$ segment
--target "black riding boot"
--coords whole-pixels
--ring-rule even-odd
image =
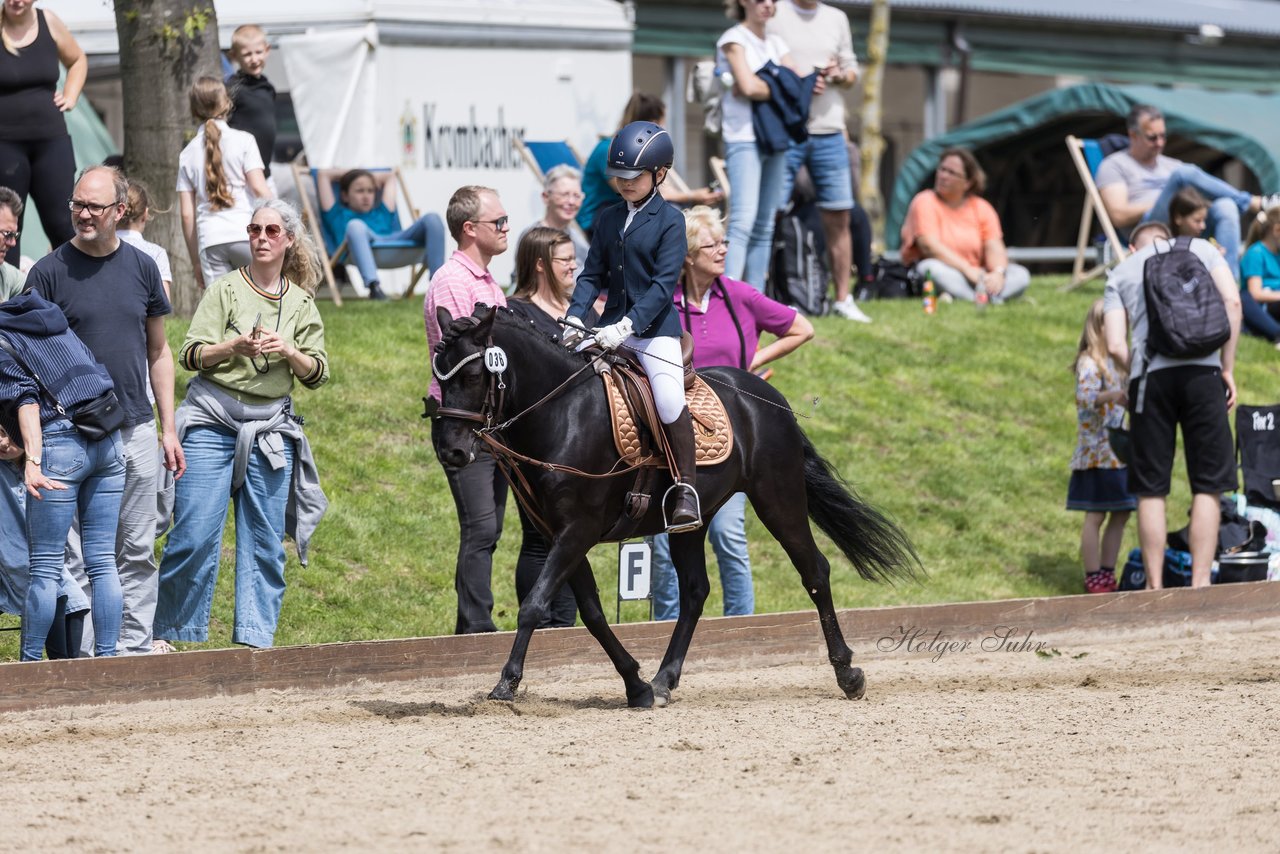
[[[677,419],[664,427],[675,465],[672,475],[676,482],[671,489],[675,491],[675,497],[668,521],[667,533],[677,533],[696,529],[702,526],[699,498],[694,487],[696,470],[695,441],[691,416],[687,407],[681,411]]]

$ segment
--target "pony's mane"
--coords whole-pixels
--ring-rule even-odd
[[[536,350],[540,359],[557,360],[566,367],[574,369],[580,366],[585,356],[571,352],[541,332],[530,322],[504,307],[499,307],[495,312],[494,325],[503,329],[509,329]],[[442,330],[441,346],[446,347],[452,344],[462,335],[474,329],[478,320],[483,316],[484,309],[480,314],[455,319],[447,328]]]

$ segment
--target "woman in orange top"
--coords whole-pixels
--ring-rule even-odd
[[[973,154],[966,149],[954,148],[943,152],[936,170],[934,188],[920,192],[912,201],[901,231],[902,258],[904,263],[914,265],[921,277],[928,273],[939,289],[958,299],[973,301],[982,290],[995,304],[1015,297],[1027,288],[1031,276],[1024,266],[1009,263],[1000,223],[993,207],[980,195],[985,189],[986,177]]]

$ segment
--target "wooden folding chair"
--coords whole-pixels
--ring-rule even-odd
[[[1098,167],[1104,156],[1098,140],[1078,138],[1070,134],[1066,138],[1066,144],[1085,189],[1085,198],[1078,235],[1076,256],[1073,265],[1072,278],[1066,289],[1072,289],[1104,273],[1110,265],[1105,257],[1099,259],[1099,263],[1089,269],[1085,269],[1085,258],[1093,229],[1093,220],[1096,215],[1116,263],[1128,256],[1126,248],[1109,218],[1094,179]]]
[[[324,248],[326,258],[323,266],[326,283],[337,307],[343,303],[334,273],[338,265],[346,263],[347,247],[345,237],[337,245],[323,227],[319,207],[317,183],[319,170],[306,167],[305,155],[300,155],[290,164],[302,203],[304,218],[317,245]],[[378,238],[373,241],[374,258],[381,270],[409,266],[411,271],[410,282],[401,298],[406,299],[412,296],[417,284],[429,267],[420,261],[406,263],[399,260],[406,250],[421,249],[411,241]],[[398,167],[374,167],[367,170],[372,173],[391,172],[395,177],[399,193],[412,223],[419,218],[420,212],[413,204],[404,178]],[[334,196],[339,195],[335,185]],[[402,210],[398,204],[397,215]]]
[[[719,188],[723,194],[723,203],[727,211],[731,192],[731,187],[727,172],[726,162],[723,158],[716,156],[712,156],[709,160],[709,165],[715,180],[719,183]]]

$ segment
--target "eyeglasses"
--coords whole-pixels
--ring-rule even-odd
[[[75,214],[88,210],[91,215],[95,217],[101,216],[108,210],[122,204],[122,202],[116,202],[104,205],[85,202],[74,199],[68,199],[68,207],[71,212]]]
[[[584,200],[584,196],[581,192],[571,191],[558,192],[548,193],[548,197],[557,201],[565,201],[580,202]]]
[[[0,231],[0,237],[7,242],[16,242],[20,236],[20,231],[15,230],[13,231]]]
[[[509,216],[502,216],[492,220],[473,220],[470,222],[477,223],[490,224],[496,229],[494,230],[501,232],[507,228],[509,220]]]
[[[576,264],[576,254],[566,257],[560,257],[552,256],[551,260],[561,263],[568,264]]]
[[[1144,139],[1149,143],[1153,144],[1161,140],[1167,140],[1167,133],[1162,132],[1160,133],[1143,134]]]
[[[967,177],[963,172],[939,165],[936,170],[937,173],[942,174],[961,179],[966,179]]]
[[[719,240],[708,244],[700,245],[698,248],[702,250],[710,250],[714,253],[722,250],[726,251],[729,247],[729,241],[726,237]]]
[[[260,235],[265,232],[267,238],[271,240],[276,240],[280,238],[284,232],[283,228],[280,224],[272,223],[264,226],[256,223],[251,223],[245,228],[250,237],[256,238]]]

